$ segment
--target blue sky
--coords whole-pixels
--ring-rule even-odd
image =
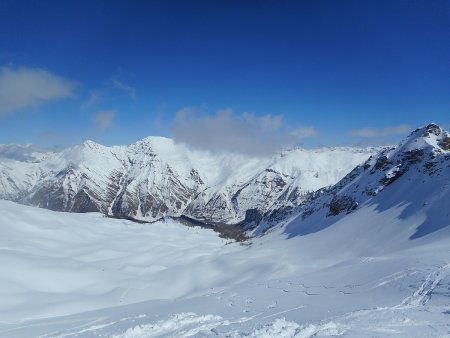
[[[174,136],[178,141],[189,142],[193,135],[202,135],[207,130],[223,128],[217,133],[208,133],[209,137],[226,137],[228,132],[252,134],[242,142],[257,142],[263,139],[272,139],[274,144],[295,143],[307,146],[327,145],[380,144],[398,141],[413,128],[434,121],[448,128],[450,121],[450,1],[445,1],[133,1],[4,1],[0,1],[0,143],[33,143],[43,146],[63,146],[81,142],[88,138],[104,144],[126,144],[149,135]]]

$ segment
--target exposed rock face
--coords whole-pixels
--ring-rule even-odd
[[[447,136],[443,138],[439,145],[443,150],[450,151],[450,137],[448,136]]]
[[[242,155],[222,154],[214,155],[189,149],[166,138],[150,137],[127,146],[106,147],[91,141],[59,152],[43,153],[27,147],[11,146],[0,148],[0,198],[59,211],[80,212],[98,211],[111,216],[151,221],[167,216],[178,217],[182,215],[211,224],[240,224],[245,227],[255,227],[265,214],[272,210],[296,206],[306,199],[312,191],[335,183],[356,165],[364,161],[378,150],[373,148],[324,148],[311,150],[295,149],[283,152],[271,158],[250,158]]]
[[[358,205],[352,197],[343,195],[345,196],[336,197],[338,196],[333,197],[329,204],[329,209],[328,216],[335,216],[339,214],[344,211],[348,213],[356,209]]]

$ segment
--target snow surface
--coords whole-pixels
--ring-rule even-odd
[[[321,231],[304,236],[288,236],[285,227],[275,228],[268,234],[245,243],[229,243],[210,230],[186,227],[171,221],[144,225],[104,217],[97,213],[87,214],[61,213],[0,201],[0,300],[0,337],[315,337],[319,336],[372,337],[442,337],[450,335],[450,226],[445,227],[411,241],[416,224],[399,219],[403,207],[395,206],[381,213],[372,207],[363,207]]]

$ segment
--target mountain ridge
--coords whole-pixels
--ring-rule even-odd
[[[23,158],[2,157],[2,150],[8,146],[0,146],[0,198],[59,211],[86,212],[97,211],[116,217],[131,217],[139,220],[152,221],[165,216],[185,216],[210,223],[243,224],[251,225],[270,209],[286,205],[297,205],[311,192],[335,183],[356,165],[380,148],[363,148],[342,147],[310,149],[296,148],[282,151],[272,157],[250,157],[240,154],[219,154],[191,149],[168,138],[151,136],[126,146],[104,146],[93,141],[88,140],[79,145],[59,151],[43,152],[32,152]]]

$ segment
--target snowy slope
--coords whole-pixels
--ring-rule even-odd
[[[111,215],[153,221],[165,216],[177,216],[184,215],[211,223],[221,223],[255,225],[263,214],[275,208],[297,205],[312,191],[335,183],[356,165],[364,161],[378,149],[371,148],[326,148],[309,150],[295,149],[283,152],[272,158],[255,158],[234,154],[215,154],[192,150],[181,144],[176,144],[170,139],[159,137],[149,137],[128,146],[106,147],[91,141],[59,152],[47,153],[31,152],[29,148],[16,146],[3,146],[6,156],[0,157],[0,198],[59,211],[82,212],[98,211]]]
[[[0,256],[2,267],[0,271],[0,337],[292,337],[344,336],[349,337],[442,337],[449,333],[450,241],[450,225],[413,239],[417,224],[414,217],[405,219],[401,216],[405,206],[392,205],[380,213],[375,206],[365,206],[336,220],[333,225],[309,234],[295,235],[284,226],[274,227],[270,233],[244,244],[226,242],[210,230],[184,227],[173,221],[142,225],[127,221],[104,218],[99,213],[87,214],[61,213],[0,201]],[[441,209],[442,219],[450,220],[446,210]]]

